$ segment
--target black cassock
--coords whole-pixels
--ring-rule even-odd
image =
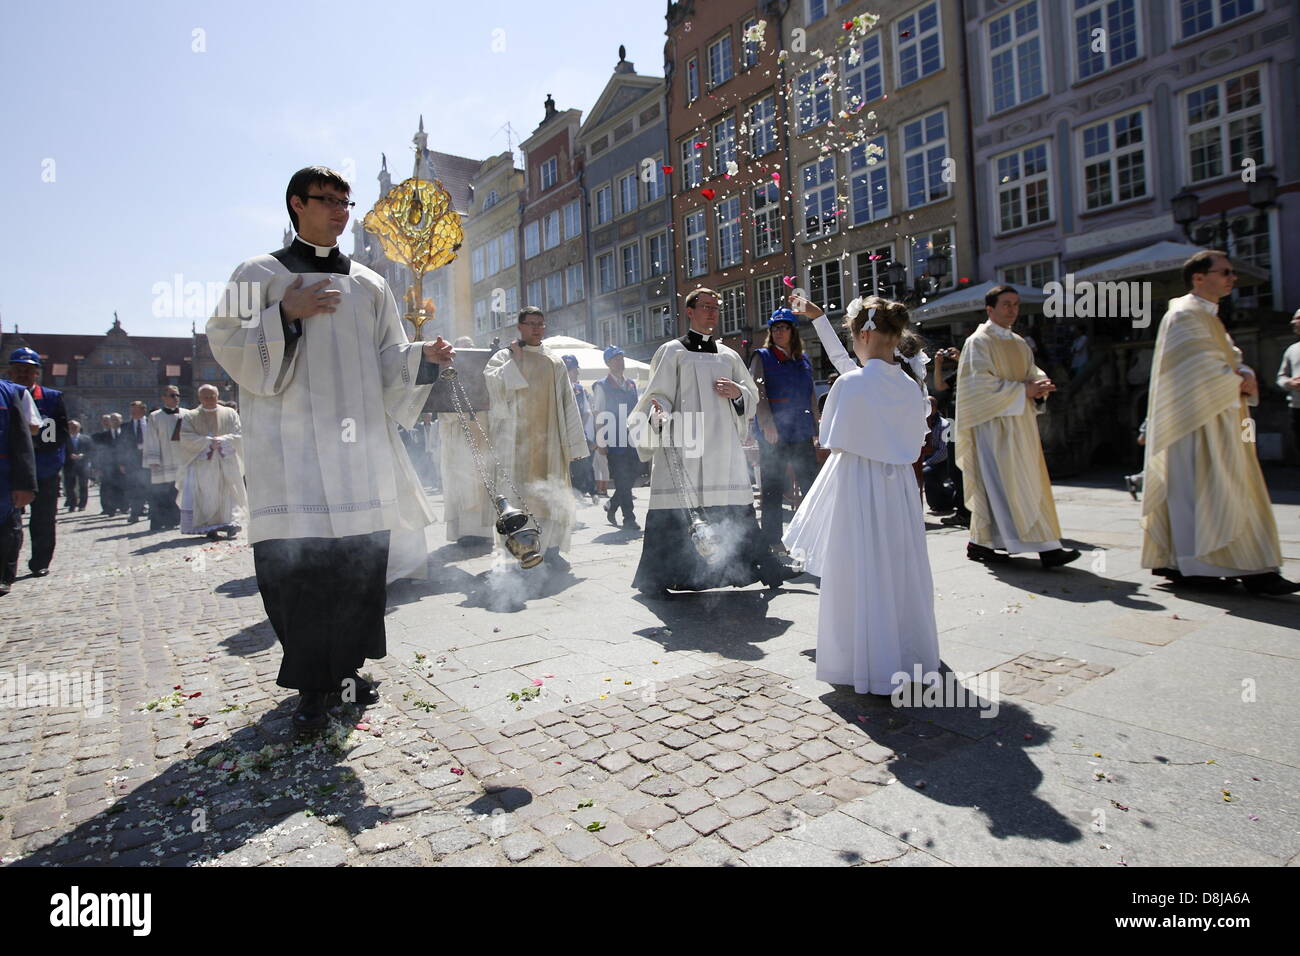
[[[761,581],[769,587],[778,587],[791,573],[771,551],[762,534],[752,504],[703,507],[699,512],[714,530],[722,546],[718,559],[711,561],[701,556],[694,545],[690,528],[690,516],[684,508],[649,509],[645,522],[642,553],[633,584],[637,589],[652,594],[666,589],[696,591],[729,586],[743,587]],[[689,351],[717,353],[716,341],[691,330],[679,340]],[[743,402],[732,400],[738,414],[743,414]]]

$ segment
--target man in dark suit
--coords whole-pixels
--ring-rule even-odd
[[[9,380],[30,392],[43,421],[42,427],[33,439],[38,481],[37,494],[31,505],[29,523],[31,550],[28,564],[33,577],[46,577],[55,550],[56,520],[61,474],[65,460],[68,431],[68,418],[61,391],[40,385],[42,366],[40,355],[30,348],[18,348],[9,357]]]
[[[148,469],[143,465],[144,442],[148,424],[146,418],[147,408],[144,401],[132,401],[130,408],[131,417],[119,438],[121,458],[124,469],[125,491],[130,511],[129,524],[137,523],[145,513],[149,495],[150,477]]]
[[[117,435],[112,414],[101,415],[101,430],[91,436],[94,448],[93,461],[100,483],[101,515],[111,516],[123,509],[120,491],[121,484],[116,443]]]
[[[65,508],[70,511],[84,510],[88,499],[89,467],[93,444],[88,436],[81,434],[81,425],[76,419],[68,422],[69,434],[63,471],[66,497]]]

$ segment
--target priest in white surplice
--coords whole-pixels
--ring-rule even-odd
[[[180,463],[179,459],[181,415],[179,389],[175,386],[167,386],[162,393],[163,406],[148,415],[143,445],[142,463],[150,471],[150,530],[164,530],[179,526],[178,488],[176,484],[180,475]]]
[[[239,531],[238,522],[247,511],[240,417],[235,410],[218,404],[218,389],[206,383],[198,389],[199,407],[182,413],[179,440],[179,471],[181,479],[180,529],[183,534],[202,534],[214,540],[223,532],[230,539]]]
[[[541,548],[552,561],[558,552],[568,550],[577,513],[569,474],[569,463],[590,454],[574,394],[562,359],[540,343],[545,333],[545,314],[533,305],[519,312],[517,327],[518,339],[491,357],[484,372],[489,397],[492,441],[503,472],[510,476],[524,503],[509,502],[534,516],[541,530]],[[514,490],[503,479],[497,491],[511,499]]]
[[[1018,317],[1020,298],[1013,287],[1000,284],[985,296],[987,319],[964,343],[958,364],[956,422],[956,456],[965,480],[966,505],[972,514],[968,558],[981,562],[1006,562],[1014,553],[1037,553],[1044,569],[1067,564],[1080,557],[1080,551],[1061,547],[1060,529],[1036,418],[1041,409],[1038,402],[1056,388],[1035,364],[1030,346],[1011,329]]]
[[[1246,406],[1258,404],[1259,387],[1218,317],[1219,301],[1231,294],[1236,275],[1225,253],[1206,249],[1193,256],[1184,264],[1183,277],[1192,292],[1170,302],[1157,334],[1148,402],[1142,517],[1143,539],[1142,566],[1171,579],[1176,586],[1231,587],[1235,578],[1254,594],[1280,595],[1300,592],[1300,586],[1279,575],[1282,559],[1278,531],[1254,443],[1254,425]]]
[[[719,317],[719,296],[714,290],[699,288],[685,296],[688,333],[661,346],[652,358],[650,380],[630,418],[641,422],[663,420],[662,427],[634,427],[634,439],[642,461],[651,461],[651,488],[641,558],[633,583],[646,596],[665,597],[668,590],[702,590],[725,586],[746,586],[761,580],[769,587],[777,587],[792,574],[781,564],[762,535],[753,508],[753,494],[742,444],[756,411],[757,387],[739,355],[713,337]],[[720,546],[711,558],[700,554],[692,535],[692,519],[702,518]],[[681,488],[673,476],[680,464]]]
[[[464,427],[457,412],[440,412],[438,417],[440,468],[443,496],[446,539],[464,546],[484,545],[493,538],[496,513],[479,473]],[[490,439],[489,412],[482,411],[473,415],[467,423],[470,433],[485,461],[491,461],[486,452]],[[466,335],[456,339],[456,348],[474,349],[474,340]]]
[[[437,363],[449,364],[453,351],[441,338],[424,344],[408,342],[392,292],[378,274],[344,256],[336,244],[350,217],[349,183],[336,172],[320,166],[302,169],[291,178],[285,200],[298,235],[286,249],[249,259],[236,269],[226,300],[206,326],[214,355],[240,387],[248,455],[249,530],[259,588],[269,619],[284,649],[277,683],[303,692],[293,722],[300,731],[323,728],[331,702],[376,703],[379,695],[357,672],[365,660],[385,656],[386,571],[390,530],[420,531],[434,519],[396,427],[412,427],[437,376]]]

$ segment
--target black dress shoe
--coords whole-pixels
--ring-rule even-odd
[[[1171,585],[1180,588],[1205,591],[1223,591],[1234,590],[1236,585],[1236,579],[1211,576],[1189,575],[1183,575],[1170,581]]]
[[[959,527],[968,528],[970,525],[970,517],[968,513],[956,512],[956,513],[940,518],[940,524],[949,527]]]
[[[296,732],[309,732],[323,730],[328,724],[328,717],[327,710],[330,696],[329,692],[313,691],[301,691],[298,708],[291,719]]]
[[[50,573],[48,567],[47,568],[35,569],[30,569],[31,576],[36,577],[45,577]]]
[[[1290,582],[1275,571],[1266,573],[1241,576],[1239,580],[1250,593],[1254,594],[1278,596],[1300,592],[1300,583]]]
[[[1183,576],[1181,572],[1172,568],[1157,568],[1152,570],[1153,575],[1165,577],[1173,581],[1181,580]]]
[[[1057,548],[1053,550],[1039,553],[1039,557],[1043,568],[1048,569],[1065,565],[1073,562],[1081,556],[1081,552],[1076,549]]]
[[[972,542],[968,542],[967,549],[968,559],[983,563],[1007,563],[1011,561],[1011,556]]]
[[[380,703],[381,699],[380,694],[373,684],[357,674],[353,674],[349,678],[345,678],[341,689],[336,696],[342,704],[347,705],[351,704],[362,707],[374,706]],[[349,687],[349,681],[354,682]]]
[[[606,512],[608,523],[614,527],[618,527],[618,523],[615,517],[615,511],[616,509],[613,501],[611,500],[610,504],[604,509]]]
[[[623,520],[622,527],[627,530],[641,530],[640,526],[634,518],[628,518]]]

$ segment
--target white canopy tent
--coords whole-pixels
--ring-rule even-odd
[[[984,297],[992,288],[1003,283],[989,281],[943,295],[911,310],[911,318],[919,325],[935,325],[940,320],[952,320],[976,314],[983,320],[985,306]],[[1015,285],[1023,307],[1041,305],[1048,295],[1042,290],[1027,286]]]
[[[1202,248],[1200,247],[1166,240],[1149,247],[1138,249],[1074,272],[1075,281],[1113,281],[1136,278],[1152,278],[1163,273],[1180,273],[1184,262]],[[1268,273],[1256,266],[1239,260],[1233,260],[1233,267],[1239,275],[1258,280],[1267,280]]]
[[[610,373],[603,359],[604,349],[593,344],[575,338],[563,336],[551,336],[542,340],[542,344],[558,355],[572,354],[579,362],[579,382],[588,385],[605,377]],[[625,366],[624,375],[636,382],[639,388],[644,388],[649,382],[650,365],[625,356],[624,361]]]

